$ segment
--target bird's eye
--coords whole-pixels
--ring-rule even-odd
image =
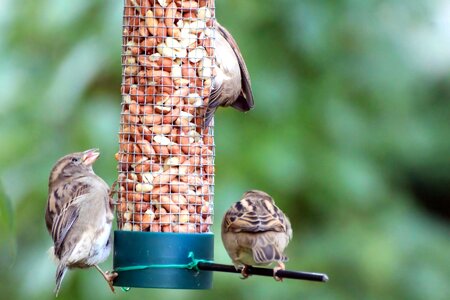
[[[78,160],[78,158],[75,158],[75,157],[70,160],[73,162],[77,162]]]

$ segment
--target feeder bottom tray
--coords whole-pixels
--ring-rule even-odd
[[[113,266],[118,275],[114,282],[114,286],[129,287],[152,288],[189,289],[212,289],[212,282],[213,272],[199,271],[196,267],[195,261],[214,261],[214,235],[210,233],[197,234],[177,233],[143,232],[121,231],[114,231],[114,249]]]

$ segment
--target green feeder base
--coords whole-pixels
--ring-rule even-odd
[[[114,249],[113,266],[118,275],[114,282],[114,286],[129,287],[153,288],[188,289],[211,289],[213,272],[195,270],[195,260],[205,260],[212,261],[214,256],[214,235],[210,233],[197,234],[119,231],[114,231]]]

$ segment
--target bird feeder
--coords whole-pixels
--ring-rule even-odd
[[[209,289],[212,283],[212,272],[199,272],[192,269],[192,261],[213,261],[213,235],[211,231],[213,216],[214,184],[214,138],[213,125],[204,128],[203,120],[211,89],[214,59],[214,0],[124,0],[122,74],[122,97],[119,139],[119,150],[116,156],[119,171],[118,180],[117,222],[118,228],[114,234],[114,268],[119,274],[113,285],[130,287],[200,289]]]
[[[114,233],[114,270],[118,275],[114,282],[115,286],[130,287],[188,289],[209,289],[212,285],[212,271],[240,273],[234,266],[212,263],[214,238],[212,231],[214,191],[214,138],[213,121],[205,127],[205,113],[210,97],[213,79],[215,75],[214,62],[215,13],[214,0],[124,0],[121,92],[122,96],[119,138],[119,150],[115,156],[118,162],[117,199],[116,211],[118,229]],[[279,270],[274,274],[279,277],[318,281],[327,281],[325,274]],[[246,270],[248,275],[274,276],[272,269],[250,267]]]

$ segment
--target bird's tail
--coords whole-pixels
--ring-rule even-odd
[[[61,263],[59,263],[56,272],[56,285],[54,291],[57,298],[61,285],[61,284],[67,270],[67,266],[65,264]]]

